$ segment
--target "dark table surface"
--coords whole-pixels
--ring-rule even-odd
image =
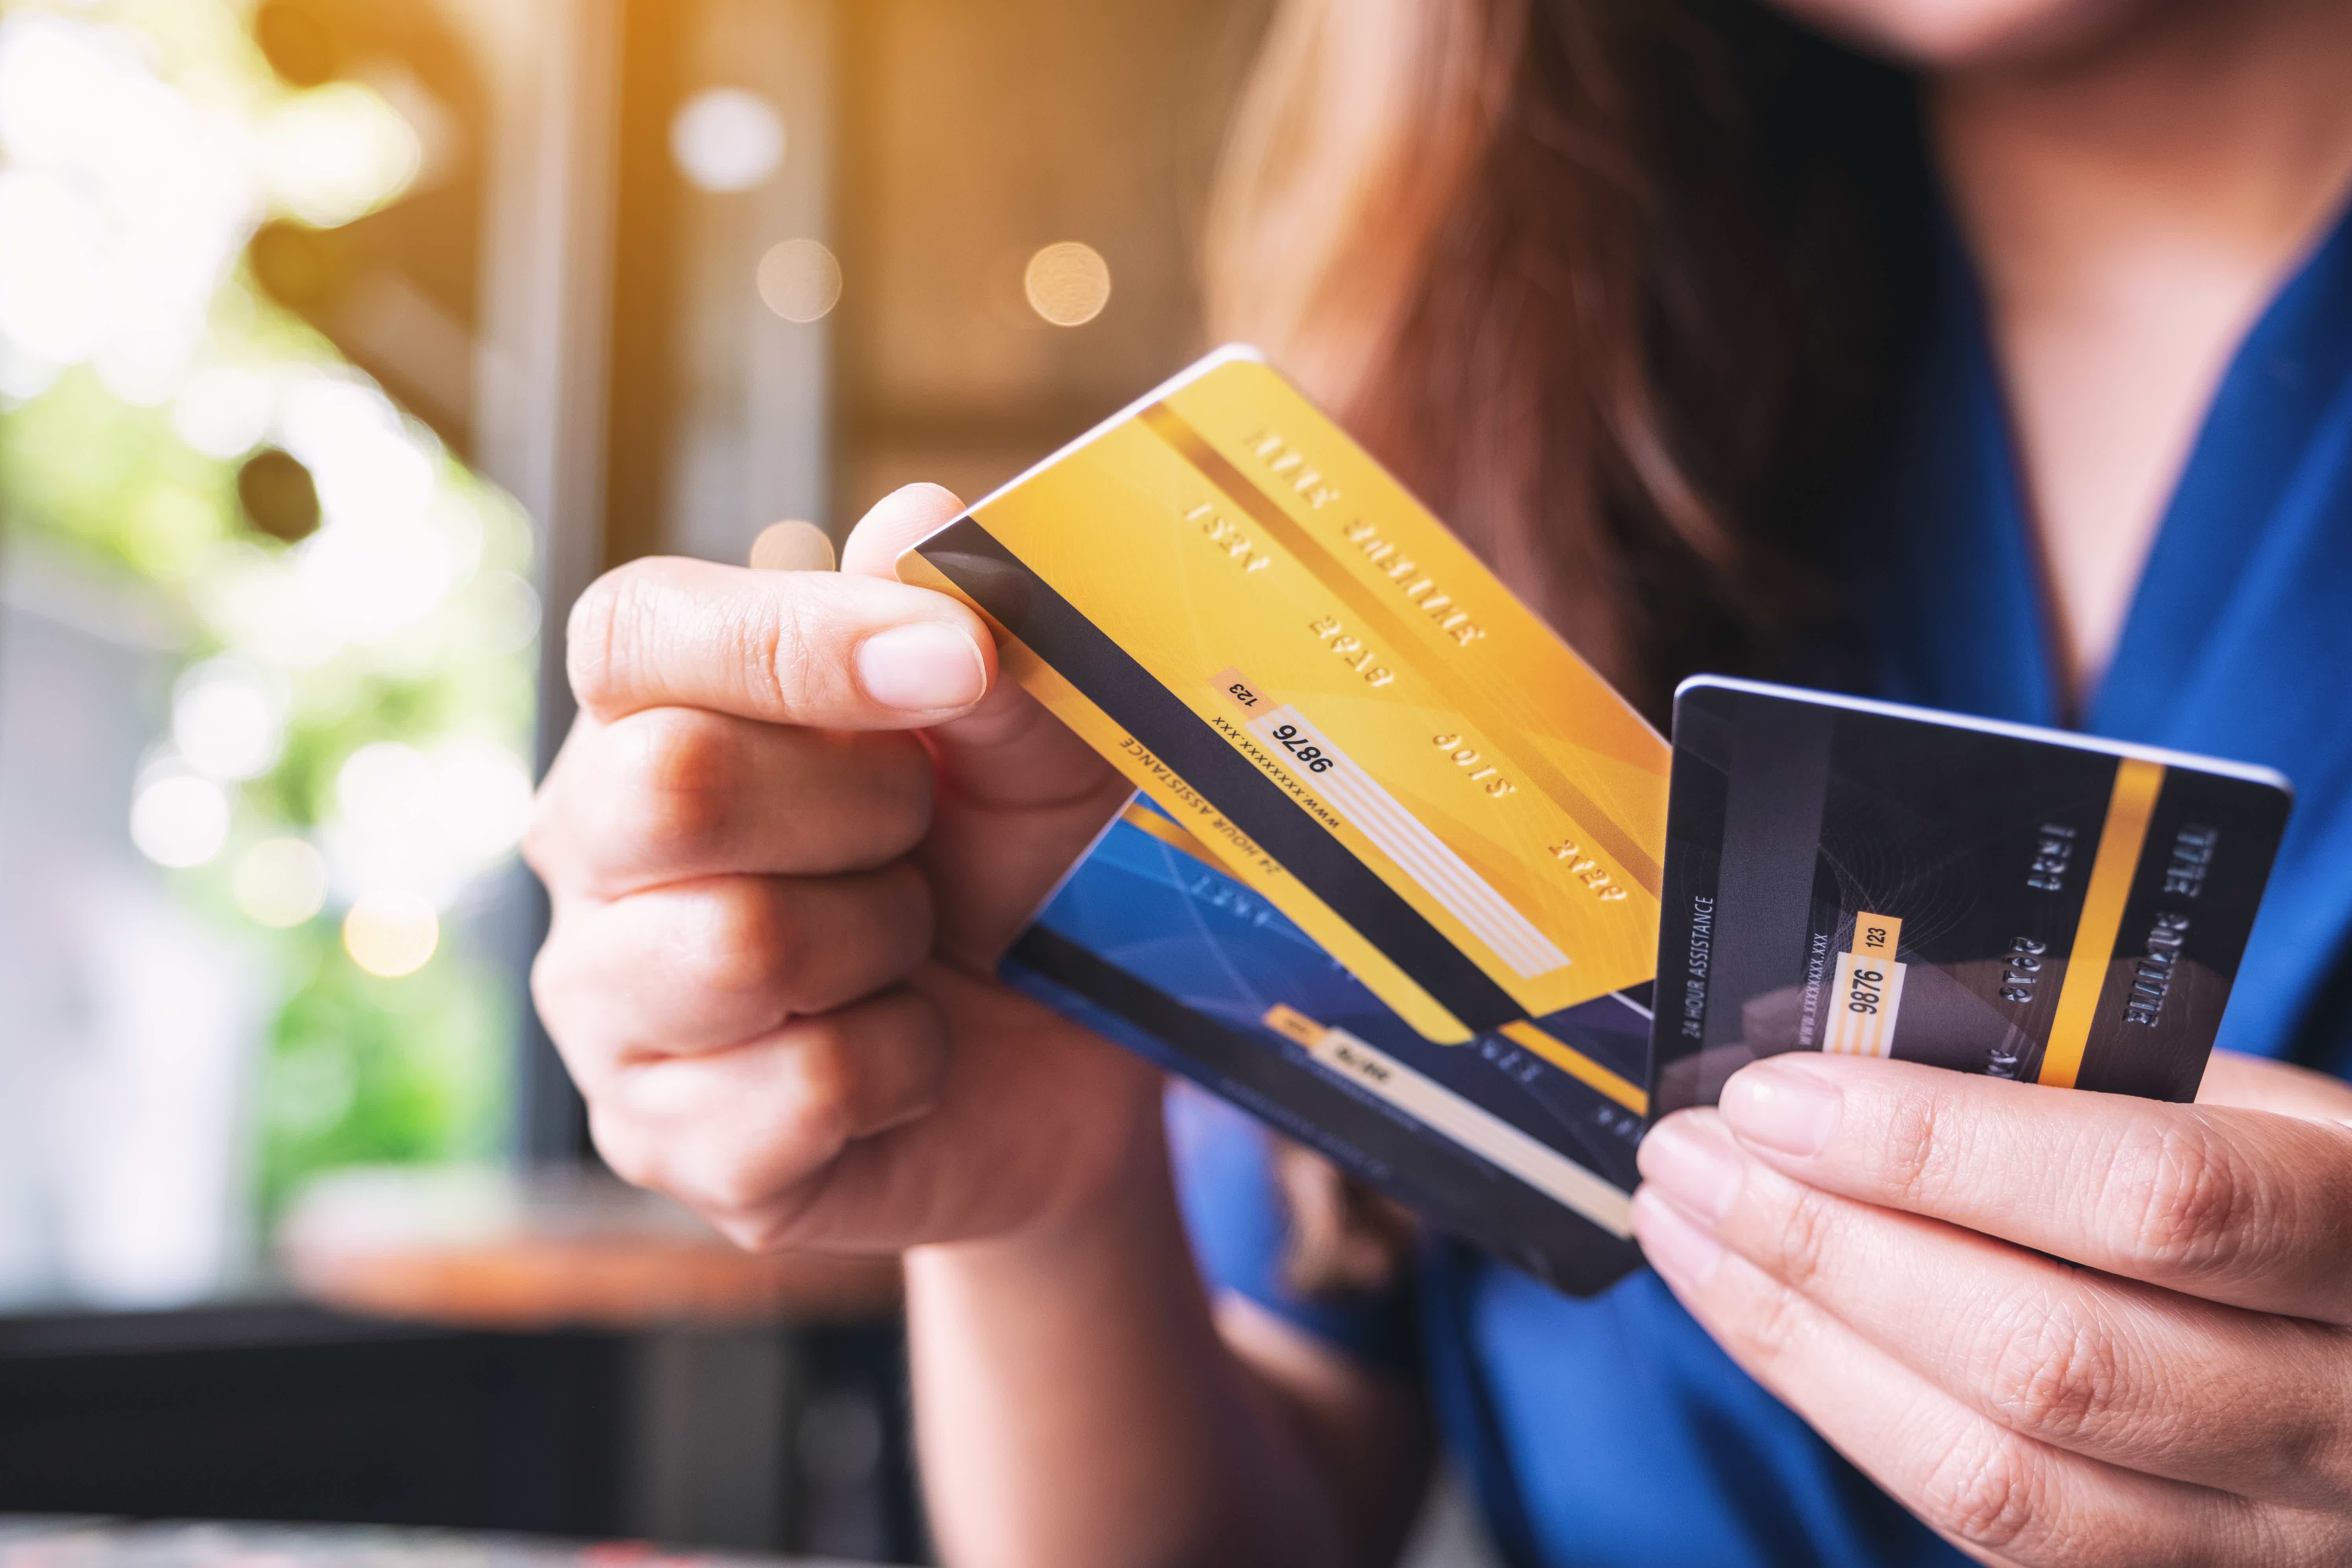
[[[634,1542],[581,1542],[538,1537],[338,1525],[262,1525],[199,1521],[129,1521],[0,1515],[0,1568],[853,1568],[834,1561],[671,1549]]]

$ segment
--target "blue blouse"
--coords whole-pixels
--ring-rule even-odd
[[[2241,345],[2218,389],[2168,509],[2108,671],[2078,716],[2065,713],[2015,451],[1973,281],[1954,247],[1929,341],[1853,558],[1863,669],[1877,694],[1939,708],[2046,725],[2075,719],[2091,732],[2274,766],[2294,781],[2298,803],[2221,1031],[2222,1047],[2352,1073],[2352,215],[2346,216],[2294,273]],[[1963,1562],[1738,1368],[1646,1270],[1592,1300],[1570,1300],[1465,1247],[1433,1243],[1393,1298],[1336,1304],[1298,1300],[1278,1279],[1284,1221],[1255,1124],[1195,1093],[1171,1109],[1186,1207],[1206,1273],[1349,1352],[1428,1384],[1448,1443],[1466,1466],[1498,1546],[1510,1564],[1941,1564]]]

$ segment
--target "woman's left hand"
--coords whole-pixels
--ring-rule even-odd
[[[2352,1089],[2315,1074],[2246,1058],[2216,1057],[2196,1106],[2045,1089],[1898,1062],[1803,1054],[1753,1064],[1728,1081],[1719,1108],[1664,1121],[1643,1143],[1633,1222],[1646,1254],[1682,1300],[1741,1364],[1930,1526],[1982,1561],[2017,1564],[2341,1563],[2352,1560]]]

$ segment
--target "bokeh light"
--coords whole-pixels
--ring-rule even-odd
[[[782,164],[786,150],[786,132],[781,115],[766,99],[740,88],[719,87],[698,91],[680,107],[671,121],[668,140],[672,156],[684,178],[699,189],[716,194],[747,191],[767,181]]]
[[[520,759],[493,742],[466,738],[437,747],[430,761],[433,774],[429,807],[432,822],[460,854],[479,864],[502,858],[519,845],[530,815],[533,791],[530,774]]]
[[[1072,241],[1045,246],[1032,256],[1024,272],[1024,291],[1032,309],[1044,320],[1056,326],[1076,327],[1095,320],[1106,308],[1111,294],[1110,271],[1103,257],[1090,246]]]
[[[208,552],[188,584],[193,609],[226,645],[265,665],[289,671],[310,671],[329,664],[342,645],[338,631],[320,622],[302,593],[298,563],[241,542],[218,545]]]
[[[199,773],[216,780],[245,780],[268,772],[278,761],[284,741],[279,702],[258,671],[235,658],[216,658],[191,668],[175,682],[173,709],[173,738],[183,759]]]
[[[129,827],[134,845],[150,859],[170,868],[185,868],[204,865],[217,856],[226,841],[231,820],[230,802],[225,791],[214,781],[187,773],[164,772],[142,784],[134,794]]]
[[[430,901],[414,893],[392,889],[362,896],[347,913],[342,931],[345,949],[361,969],[380,977],[395,978],[419,971],[432,957],[439,943],[439,920]]]
[[[242,458],[258,444],[268,430],[275,405],[274,392],[268,378],[247,370],[215,366],[192,374],[181,388],[171,416],[175,432],[194,450],[215,459],[230,460]]]
[[[290,928],[314,918],[323,907],[329,888],[329,870],[324,856],[306,840],[290,837],[277,837],[254,846],[236,860],[232,890],[239,907],[258,924],[276,929]]]
[[[488,651],[499,654],[518,653],[527,648],[538,635],[541,617],[541,599],[534,586],[516,574],[503,571],[485,574],[473,591],[478,608],[472,623]]]
[[[516,978],[503,959],[437,949],[444,910],[499,908],[528,792],[540,525],[346,358],[340,309],[383,255],[397,277],[421,263],[391,232],[467,237],[423,207],[358,232],[328,229],[427,189],[437,199],[489,167],[471,110],[410,72],[405,53],[324,55],[288,70],[304,41],[278,26],[311,17],[308,0],[0,0],[0,409],[7,438],[0,497],[10,536],[70,584],[87,581],[150,670],[167,671],[161,722],[131,788],[89,802],[171,877],[142,893],[173,910],[172,940],[237,953],[239,994],[277,1005],[266,1017],[239,1001],[236,1027],[254,1029],[253,1200],[266,1209],[322,1163],[447,1158],[496,1137]],[[736,135],[734,179],[750,179],[759,149]],[[89,940],[135,944],[162,937],[110,928]],[[396,747],[362,761],[341,774],[368,741]],[[369,975],[422,970],[395,988]]]
[[[268,192],[276,205],[309,225],[323,228],[342,226],[399,197],[415,178],[423,162],[423,145],[415,129],[379,92],[355,82],[337,80],[297,96],[270,113],[262,128],[262,168]]]
[[[418,749],[400,742],[378,742],[361,747],[347,757],[336,774],[335,799],[345,819],[359,832],[379,834],[399,833],[425,812],[434,781],[432,767]]]
[[[418,531],[329,526],[298,547],[297,571],[304,595],[320,625],[338,629],[352,642],[376,644],[436,608],[452,584],[449,563],[438,542]]]
[[[56,364],[78,363],[92,353],[102,330],[106,300],[102,215],[62,180],[45,174],[0,170],[0,233],[10,237],[9,244],[0,247],[0,330],[26,355]]]
[[[202,112],[183,90],[163,81],[133,40],[120,29],[25,7],[0,17],[0,143],[7,151],[0,187],[0,335],[18,355],[59,366],[91,362],[109,390],[126,402],[150,405],[170,398],[202,335],[207,310],[262,202],[247,152],[251,136],[235,116]]]
[[[315,374],[288,390],[279,416],[278,432],[282,445],[312,473],[328,522],[401,528],[415,524],[436,496],[433,459],[420,448],[389,401],[373,385],[340,377]]]
[[[756,278],[759,295],[771,310],[790,322],[807,323],[822,319],[836,306],[843,289],[843,274],[837,259],[828,248],[814,239],[796,238],[778,243],[763,255],[758,266]]]
[[[827,533],[814,523],[802,520],[787,520],[768,525],[755,537],[749,554],[749,563],[755,570],[833,572],[837,564],[836,552]]]

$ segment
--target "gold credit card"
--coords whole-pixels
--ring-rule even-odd
[[[1367,454],[1249,349],[1225,348],[1005,487],[901,556],[901,578],[957,594],[992,620],[1009,672],[1206,846],[1232,875],[1269,900],[1420,1031],[1444,1043],[1577,1005],[1654,976],[1670,756],[1665,742]]]

